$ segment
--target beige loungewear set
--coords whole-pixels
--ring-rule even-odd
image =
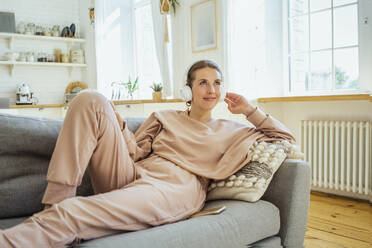
[[[50,208],[35,214],[24,222],[12,228],[0,231],[0,248],[64,247],[76,239],[91,239],[125,231],[133,231],[182,220],[199,211],[204,206],[209,179],[224,179],[238,170],[250,161],[251,157],[247,149],[256,141],[287,140],[294,143],[294,138],[290,131],[281,123],[257,108],[246,117],[256,128],[251,127],[232,121],[220,119],[213,119],[205,123],[190,118],[186,111],[168,111],[154,112],[134,134],[129,131],[126,124],[115,110],[114,105],[98,92],[82,92],[71,102],[51,160],[47,176],[48,184],[43,200],[43,204],[54,204]],[[81,183],[84,172],[88,168],[95,195],[87,197],[75,197],[76,189]]]

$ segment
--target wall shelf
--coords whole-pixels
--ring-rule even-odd
[[[75,38],[54,37],[52,36],[31,35],[27,35],[15,33],[10,33],[0,32],[0,38],[7,39],[9,48],[11,49],[13,48],[14,40],[34,40],[43,41],[41,40],[48,41],[52,41],[63,42],[67,43],[68,47],[68,51],[72,45],[73,43],[85,44],[85,39]]]
[[[2,65],[9,66],[10,74],[11,75],[13,75],[14,68],[17,66],[48,66],[61,67],[65,67],[69,68],[69,73],[71,74],[72,69],[76,67],[78,67],[82,68],[87,67],[87,64],[67,63],[46,62],[27,62],[9,61],[0,61],[0,65]]]

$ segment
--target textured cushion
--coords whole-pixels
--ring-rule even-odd
[[[214,208],[222,205],[226,206],[226,210],[218,215],[210,215],[198,217],[174,223],[134,232],[129,232],[101,238],[82,243],[75,247],[115,248],[120,247],[133,248],[152,247],[171,248],[175,247],[192,248],[208,248],[212,247],[217,248],[235,248],[247,247],[247,245],[274,235],[278,234],[280,225],[279,216],[279,210],[271,203],[264,201],[259,201],[255,203],[250,203],[242,201],[228,200],[208,201],[204,209]]]
[[[249,149],[249,154],[252,154],[252,160],[240,170],[225,180],[213,180],[208,189],[207,200],[217,199],[234,199],[243,200],[251,202],[256,202],[263,196],[276,171],[283,162],[287,156],[291,158],[298,158],[303,156],[296,145],[290,144],[287,140],[273,142],[272,143],[260,142],[261,143],[255,142]]]

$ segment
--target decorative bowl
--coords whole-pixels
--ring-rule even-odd
[[[20,54],[16,52],[7,52],[6,54],[5,52],[5,57],[10,61],[15,61],[19,58]]]

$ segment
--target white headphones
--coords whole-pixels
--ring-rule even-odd
[[[186,102],[191,101],[192,99],[192,91],[190,87],[191,86],[186,85],[180,89],[180,94],[182,99]],[[220,90],[220,95],[219,102],[223,102],[226,96],[226,90],[221,85]]]

